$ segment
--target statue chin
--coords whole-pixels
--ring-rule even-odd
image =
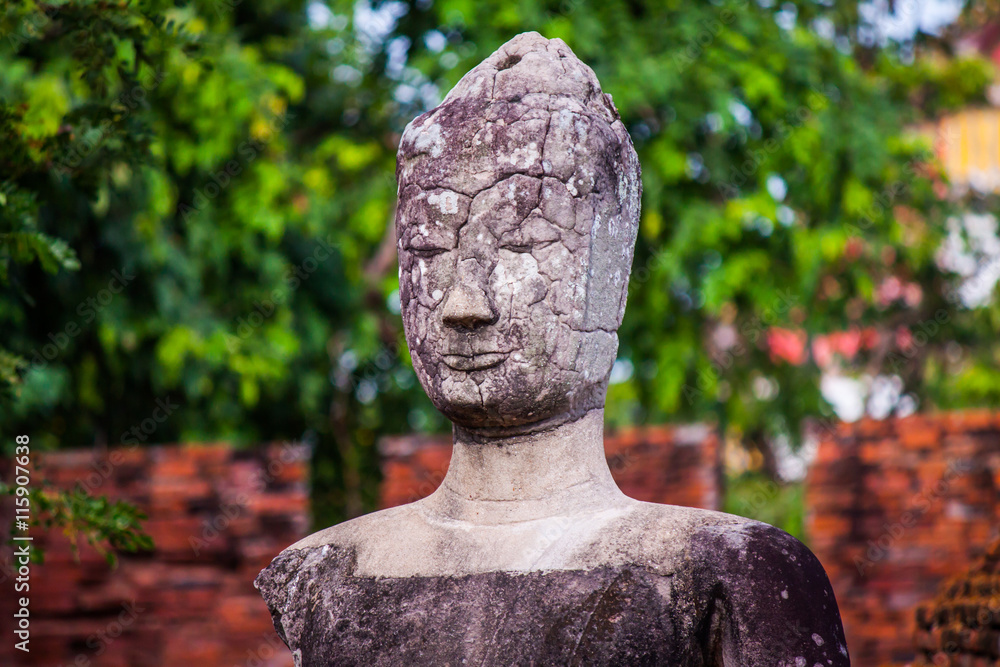
[[[503,387],[493,386],[490,391],[472,381],[468,383],[456,384],[451,383],[439,388],[432,388],[428,392],[434,404],[451,422],[467,430],[493,435],[511,435],[542,430],[567,422],[574,421],[590,410],[603,408],[604,386],[583,385],[575,387],[576,392],[568,389],[554,394],[552,385],[545,387],[533,387],[523,384],[505,391]]]
[[[451,384],[437,392],[429,392],[434,404],[450,421],[464,425],[473,426],[489,420],[490,414],[496,412],[484,404],[475,384],[471,381],[460,384]]]

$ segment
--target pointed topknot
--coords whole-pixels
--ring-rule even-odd
[[[616,194],[627,224],[638,224],[639,165],[632,143],[609,95],[604,94],[594,72],[560,39],[547,39],[535,32],[526,32],[511,39],[463,77],[439,106],[414,119],[407,127],[400,142],[397,170],[401,196],[409,184],[424,189],[437,187],[472,196],[516,173],[538,178],[553,177],[567,184],[571,192],[598,191]]]

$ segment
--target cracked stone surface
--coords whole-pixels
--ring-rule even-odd
[[[400,293],[409,344],[416,372],[435,405],[458,425],[508,427],[556,416],[578,416],[603,404],[607,380],[617,349],[617,329],[624,313],[628,278],[639,217],[640,183],[638,158],[610,97],[602,92],[594,73],[560,40],[547,40],[532,33],[517,36],[466,75],[437,108],[415,119],[403,134],[398,155],[399,204],[396,222],[400,263]]]
[[[438,107],[413,120],[402,136],[398,156],[399,203],[396,222],[404,328],[416,372],[433,403],[455,424],[453,458],[441,487],[425,499],[329,527],[284,550],[255,581],[298,665],[547,665],[551,664],[841,667],[849,662],[836,602],[824,570],[805,546],[776,527],[720,513],[640,502],[624,496],[612,480],[603,451],[603,406],[625,304],[641,197],[639,162],[617,111],[592,72],[562,41],[527,32],[514,38],[465,76]]]

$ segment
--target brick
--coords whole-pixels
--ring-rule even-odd
[[[269,612],[261,597],[256,594],[242,596],[231,595],[221,600],[214,611],[226,633],[261,635],[266,633],[273,628]]]
[[[940,444],[941,434],[939,430],[935,428],[920,428],[916,426],[903,430],[899,434],[899,442],[905,447],[913,449],[928,449],[936,447]]]
[[[935,658],[973,665],[972,656],[946,656],[941,652],[945,639],[939,626],[931,633],[928,606],[943,582],[968,568],[996,531],[1000,493],[1000,423],[998,413],[973,411],[915,416],[873,424],[863,420],[852,427],[838,428],[841,439],[821,442],[816,463],[808,474],[806,499],[810,545],[827,570],[839,601],[853,662],[864,665],[896,664],[918,658],[928,665]],[[865,567],[865,576],[859,576],[854,558],[866,559],[872,542],[889,540],[888,548]],[[952,463],[957,460],[987,462],[989,475],[957,473]],[[892,526],[908,516],[917,520],[901,530]],[[923,605],[922,630],[917,632],[917,608]],[[850,531],[843,528],[845,515],[853,515]],[[970,640],[983,641],[980,636],[967,635]],[[857,450],[858,458],[845,455]]]
[[[181,446],[181,455],[191,460],[197,468],[207,465],[219,465],[228,463],[231,451],[228,446],[220,444],[191,444]]]
[[[853,431],[863,437],[880,437],[886,433],[888,426],[884,420],[877,420],[866,416],[855,423]]]
[[[91,473],[100,476],[94,491],[138,504],[151,513],[144,528],[153,536],[157,549],[142,555],[120,554],[120,566],[113,571],[93,548],[81,544],[79,559],[75,559],[67,539],[56,532],[36,534],[36,545],[46,547],[46,564],[32,566],[32,665],[69,665],[80,655],[94,664],[147,666],[238,664],[292,665],[291,655],[282,645],[262,643],[265,632],[273,635],[270,614],[252,586],[253,576],[283,548],[304,536],[308,528],[306,448],[299,448],[282,469],[282,482],[291,490],[267,495],[260,505],[269,513],[261,515],[251,506],[238,515],[196,556],[188,540],[203,535],[205,523],[218,515],[222,491],[229,489],[231,495],[250,486],[250,475],[261,473],[266,462],[286,450],[272,444],[263,452],[237,452],[225,445],[203,446],[162,446],[112,450],[94,466],[91,449],[41,454],[46,471],[56,471],[60,488],[68,488]],[[124,602],[132,600],[143,610],[119,635],[116,626]],[[111,628],[118,637],[86,649],[87,640]],[[0,648],[0,664],[11,664],[13,660],[7,641]],[[0,615],[11,613],[12,596],[0,595]],[[253,663],[247,647],[265,647]],[[104,649],[98,658],[95,648]]]
[[[150,472],[153,479],[163,479],[178,478],[186,480],[197,479],[197,466],[194,458],[182,454],[180,450],[161,449]]]
[[[995,411],[985,410],[968,410],[945,413],[940,416],[939,420],[945,430],[953,432],[961,432],[965,433],[981,431],[995,431],[1000,430],[1000,414]]]

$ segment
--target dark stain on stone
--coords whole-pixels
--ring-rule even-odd
[[[522,56],[518,54],[510,54],[502,61],[498,64],[497,69],[499,71],[507,70],[513,67],[522,60]]]
[[[832,590],[818,560],[799,542],[776,528],[754,523],[736,532],[702,528],[693,534],[685,561],[676,571],[666,575],[635,565],[603,566],[588,570],[516,573],[494,572],[457,576],[382,578],[353,576],[355,559],[352,549],[332,546],[286,551],[261,573],[256,583],[272,611],[276,629],[293,650],[301,651],[301,666],[340,665],[653,665],[676,667],[803,667],[844,667],[850,664]]]

